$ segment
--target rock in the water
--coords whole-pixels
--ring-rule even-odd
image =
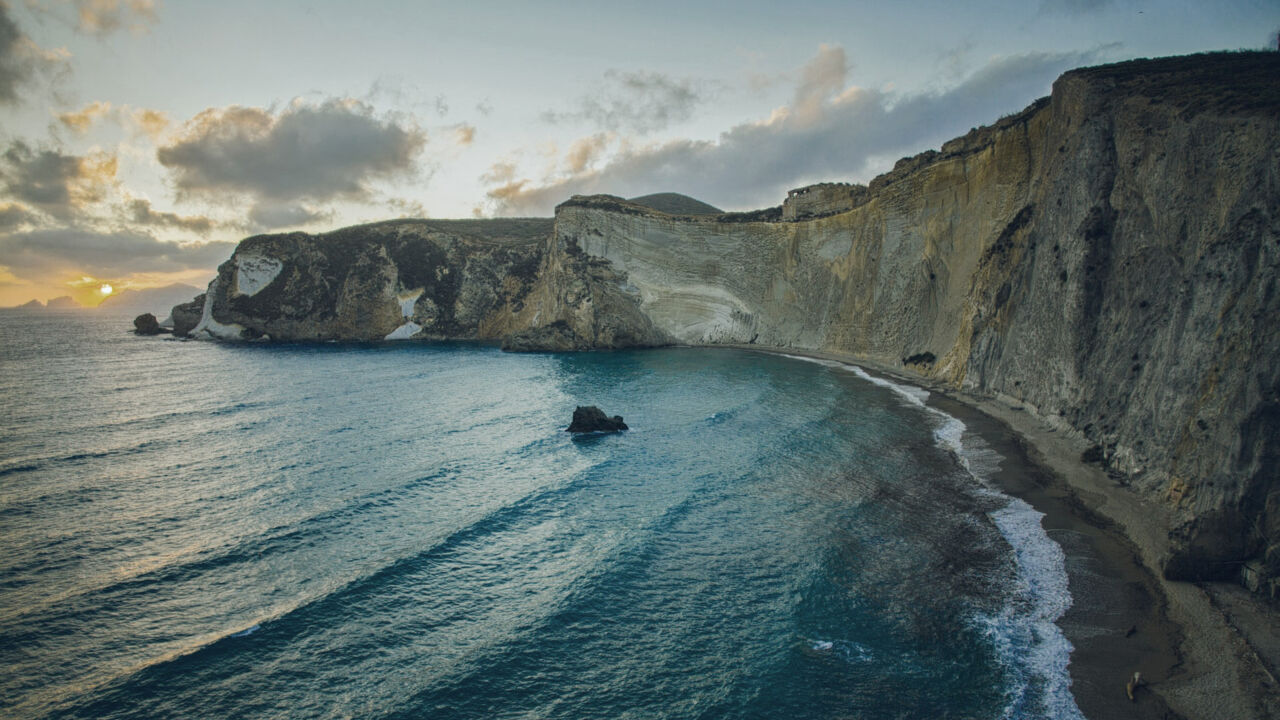
[[[574,411],[572,421],[567,431],[573,433],[609,432],[615,432],[628,429],[621,416],[608,417],[597,406],[578,406]]]
[[[155,316],[150,313],[145,313],[136,317],[134,321],[135,333],[139,335],[157,335],[166,331],[160,326]]]
[[[173,306],[171,310],[171,316],[173,324],[173,334],[178,337],[186,337],[199,323],[202,316],[206,296],[202,293],[189,302]]]

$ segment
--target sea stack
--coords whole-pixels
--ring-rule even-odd
[[[166,331],[159,325],[155,316],[150,313],[145,313],[136,317],[133,322],[136,334],[149,336],[158,335]]]
[[[572,433],[593,433],[616,432],[629,429],[621,416],[608,417],[602,410],[595,406],[578,406],[574,411],[572,421],[566,431]]]

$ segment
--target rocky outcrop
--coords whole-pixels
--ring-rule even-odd
[[[145,313],[136,317],[133,322],[135,335],[152,336],[161,334],[167,331],[159,325],[156,317],[150,313]]]
[[[583,250],[576,235],[561,231],[561,218],[558,212],[555,231],[545,241],[536,282],[530,291],[523,309],[515,315],[515,327],[523,329],[505,340],[505,349],[528,351],[550,351],[649,347],[671,344],[675,338],[659,328],[655,319],[641,309],[643,299],[638,289],[606,258],[591,255]],[[617,199],[609,198],[628,207],[638,207]]]
[[[393,221],[349,228],[315,236],[302,233],[255,236],[242,241],[210,285],[192,336],[242,340],[267,339],[291,341],[310,340],[498,339],[520,327],[513,321],[524,305],[539,269],[550,219],[489,221]]]
[[[170,313],[173,334],[178,337],[187,337],[200,322],[205,302],[206,294],[202,293],[195,297],[192,301],[173,306]]]
[[[572,433],[599,433],[618,432],[629,429],[621,416],[608,416],[599,408],[595,406],[578,406],[574,411],[571,422],[566,431]]]
[[[974,393],[1003,398],[1096,445],[1098,462],[1172,518],[1162,569],[1172,579],[1233,577],[1248,559],[1261,588],[1280,593],[1280,395],[1280,286],[1280,53],[1240,53],[1134,62],[1068,72],[1055,83],[1053,94],[1015,115],[909,159],[863,186],[840,186],[840,197],[804,193],[784,219],[782,207],[747,213],[674,215],[611,196],[573,197],[558,208],[554,224],[530,225],[504,235],[437,221],[398,221],[323,234],[261,236],[244,241],[210,287],[196,335],[272,339],[503,338],[512,350],[575,350],[668,344],[748,344],[839,353]]]
[[[558,320],[548,325],[517,331],[502,339],[501,346],[502,350],[510,352],[564,352],[591,349],[590,345],[573,331],[565,321]]]

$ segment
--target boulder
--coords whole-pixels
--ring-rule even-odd
[[[616,432],[629,429],[621,416],[608,417],[602,410],[595,406],[578,406],[574,411],[572,421],[566,432],[577,433]]]
[[[135,333],[139,335],[157,335],[166,332],[160,326],[155,316],[150,313],[145,313],[136,317],[134,321]]]

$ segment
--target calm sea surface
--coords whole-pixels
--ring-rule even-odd
[[[956,421],[921,404],[923,393],[871,381],[852,368],[738,351],[691,349],[519,356],[475,345],[227,345],[132,336],[128,317],[8,311],[0,320],[0,716],[99,718],[1077,718],[1065,670],[1069,647],[1053,622],[1069,604],[1061,550],[1046,538],[1032,509],[986,488],[984,478],[1000,460]],[[578,403],[625,416],[628,433],[575,439],[563,430]]]

